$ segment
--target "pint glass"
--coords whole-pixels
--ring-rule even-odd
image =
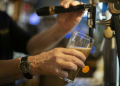
[[[82,52],[87,58],[91,50],[92,46],[94,42],[94,41],[95,40],[90,37],[82,33],[76,31],[74,32],[73,33],[67,45],[67,48],[70,48],[75,49],[81,52]],[[73,83],[74,80],[78,73],[81,68],[79,66],[77,70],[78,71],[66,70],[68,73],[68,77],[67,78],[63,78],[59,77],[65,81]]]

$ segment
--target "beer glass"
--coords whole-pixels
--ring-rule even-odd
[[[90,37],[82,33],[76,31],[74,32],[73,33],[67,45],[67,48],[70,48],[75,49],[81,52],[82,52],[87,58],[91,50],[92,46],[94,42],[94,41],[95,40]],[[67,78],[63,78],[59,77],[65,81],[73,83],[74,80],[78,73],[81,68],[79,66],[77,70],[78,71],[66,70],[68,73],[68,77]]]

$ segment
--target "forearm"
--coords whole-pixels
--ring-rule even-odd
[[[84,13],[84,11],[78,11],[80,12],[76,11],[78,12],[63,13],[57,15],[57,23],[52,27],[48,30],[42,33],[38,34],[31,39],[30,40],[27,45],[27,49],[28,53],[32,54],[36,54],[40,53],[44,51],[46,51],[50,49],[58,43],[65,35],[66,34],[74,28],[75,28],[77,24],[81,21],[82,17],[82,16]],[[81,4],[83,4],[77,1],[70,2],[72,1],[69,2],[69,0],[67,4],[65,3],[67,2],[62,2],[64,5],[65,6],[67,5],[69,8],[70,4],[71,6],[75,6]]]
[[[37,54],[50,49],[54,47],[64,36],[64,35],[68,33],[69,31],[62,30],[58,24],[56,23],[55,25],[48,30],[34,36],[28,43],[27,49],[30,54]]]
[[[84,66],[84,62],[86,58],[83,53],[80,52],[74,49],[62,48],[56,48],[54,49],[53,49],[47,52],[44,52],[40,54],[34,56],[30,56],[28,57],[28,61],[29,61],[31,66],[30,73],[30,74],[34,76],[35,75],[46,75],[53,76],[62,77],[66,78],[68,74],[67,73],[64,69],[68,69],[76,71],[77,70],[77,66],[79,66],[83,68]],[[23,74],[22,73],[19,68],[20,63],[21,59],[22,58],[15,58],[17,59],[9,60],[0,60],[0,85],[3,84],[14,81],[20,79],[24,78]],[[25,72],[26,69],[25,66],[26,65],[22,66]]]
[[[19,65],[21,60],[21,58],[15,58],[17,59],[9,60],[0,60],[0,85],[3,84],[15,81],[16,80],[18,80],[24,78],[23,74],[22,73],[19,69]],[[34,69],[34,58],[31,57],[33,56],[29,56],[28,60],[29,60],[30,63],[31,61],[31,71],[30,71],[32,75],[33,75],[37,74],[35,73],[36,69]]]
[[[0,84],[2,84],[14,81],[15,80],[17,80],[23,78],[23,76],[19,70],[18,66],[20,62],[20,58],[16,58],[18,59],[8,60],[0,60]]]

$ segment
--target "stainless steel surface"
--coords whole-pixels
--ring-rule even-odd
[[[103,38],[102,43],[100,49],[101,52],[103,52],[105,44],[105,38]]]
[[[99,0],[99,2],[103,2],[110,3],[117,3],[119,1],[117,0]]]
[[[89,12],[87,14],[87,24],[89,28],[92,28],[93,24],[92,14]]]
[[[109,3],[108,6],[110,12],[114,14],[120,14],[120,10],[118,10],[115,8],[115,4],[113,3]]]
[[[117,71],[116,73],[117,69],[117,64],[116,45],[115,37],[111,37],[113,38],[104,38],[104,40],[101,47],[101,51],[103,52],[104,64],[104,86],[117,86]],[[90,3],[93,8],[96,4],[97,5],[98,2],[104,2],[109,3],[109,9],[111,13],[116,13],[114,14],[120,13],[120,11],[115,9],[114,5],[115,3],[117,4],[119,0],[89,0],[89,5]],[[111,26],[111,18],[110,20],[102,21],[96,21],[98,25],[104,25]],[[90,23],[88,23],[88,26],[90,26]],[[89,19],[88,21],[90,21]]]
[[[97,4],[99,1],[100,0],[89,0],[89,4]]]
[[[116,86],[116,74],[117,64],[116,51],[116,47],[115,38],[113,37],[110,39],[105,39],[104,49],[103,52],[104,66],[104,81],[105,85],[103,86]],[[109,85],[112,84],[114,85]]]
[[[91,6],[90,4],[89,4],[85,4],[84,6],[86,11],[87,10],[92,7]]]
[[[99,2],[103,2],[110,3],[118,3],[120,1],[118,0],[89,0],[89,3],[92,4],[94,3],[95,4]]]
[[[102,86],[103,82],[102,84],[102,80],[99,80],[95,78],[91,78],[87,77],[88,78],[82,77],[79,78],[77,77],[74,82],[75,83],[68,83],[64,86]]]
[[[97,24],[100,25],[105,25],[110,26],[111,22],[111,20],[105,20],[107,21],[103,20],[100,20],[102,21],[97,21]]]

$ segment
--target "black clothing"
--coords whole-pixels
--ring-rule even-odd
[[[5,12],[0,11],[0,60],[5,60],[12,59],[13,57],[13,51],[21,52],[27,54],[26,45],[28,41],[33,35],[30,34],[23,30],[18,26],[17,25]],[[13,85],[7,85],[10,86],[15,86]],[[7,86],[6,84],[5,86]]]

